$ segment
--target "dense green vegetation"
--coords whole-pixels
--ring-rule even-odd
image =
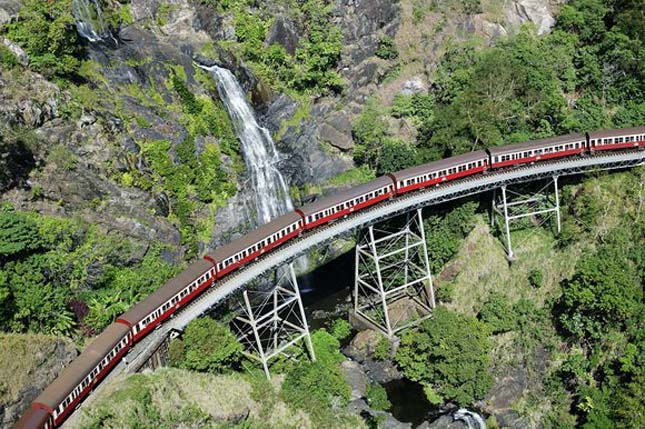
[[[350,333],[349,324],[342,319],[333,323],[332,334],[324,330],[314,331],[311,336],[316,356],[316,361],[310,361],[301,349],[294,348],[296,356],[300,356],[299,360],[275,360],[271,369],[274,375],[282,374],[284,378],[279,395],[281,400],[294,409],[300,409],[309,415],[315,427],[338,427],[351,420],[347,414],[333,412],[338,406],[347,404],[350,391],[339,364],[346,358],[340,353],[339,338],[344,338]],[[214,373],[229,372],[243,368],[248,371],[241,373],[251,377],[257,369],[257,363],[244,360],[240,366],[242,346],[226,325],[206,317],[191,322],[180,340],[172,340],[170,347],[170,362],[173,366],[197,371]],[[384,405],[383,398],[378,397],[379,404]]]
[[[396,355],[396,360],[408,378],[423,384],[428,400],[432,403],[439,404],[448,401],[464,406],[472,403],[477,399],[481,399],[492,385],[492,378],[487,370],[490,345],[488,337],[490,331],[487,325],[470,316],[463,315],[439,306],[434,310],[432,318],[421,323],[418,331],[409,331],[402,336],[401,343]]]
[[[266,47],[265,42],[268,32],[276,16],[267,4],[250,0],[232,0],[223,2],[211,1],[200,2],[233,14],[237,41],[233,44],[239,47],[238,51],[259,76],[277,90],[309,94],[323,94],[331,92],[339,92],[342,88],[343,83],[335,69],[340,57],[342,46],[342,36],[339,28],[331,23],[331,14],[334,4],[328,0],[307,0],[299,2],[290,2],[288,19],[292,20],[299,29],[298,42],[295,52],[291,54],[282,46],[276,43]],[[230,42],[223,42],[223,47],[231,48]],[[207,45],[205,53],[209,53]]]
[[[379,102],[368,103],[354,124],[355,138],[359,144],[354,153],[356,161],[377,168],[380,154],[389,139],[385,120],[388,116],[408,118],[418,131],[415,144],[419,160],[431,160],[490,146],[592,129],[639,125],[645,121],[644,93],[645,77],[640,65],[643,52],[643,26],[636,17],[643,14],[637,1],[577,0],[564,5],[558,17],[554,31],[545,36],[537,36],[533,28],[525,27],[516,35],[500,39],[493,47],[481,49],[475,41],[449,45],[436,73],[433,86],[428,94],[398,95],[390,109],[379,106]],[[405,162],[387,166],[405,168]]]
[[[100,331],[130,306],[155,289],[179,270],[160,259],[160,247],[154,247],[143,256],[135,259],[126,266],[117,261],[125,260],[124,255],[134,255],[137,250],[126,238],[115,234],[108,235],[78,219],[63,220],[15,210],[9,205],[4,205],[0,210],[0,327],[7,332],[29,332],[73,335],[77,333],[92,334]]]
[[[27,0],[21,9],[19,19],[7,25],[6,36],[10,39],[20,44],[30,56],[30,68],[48,77],[64,77],[75,76],[80,66],[80,59],[84,56],[84,51],[80,43],[71,9],[71,0],[65,0],[53,2],[47,2],[36,0]]]
[[[227,326],[208,317],[204,317],[195,320],[189,324],[184,333],[181,340],[176,340],[171,343],[169,354],[170,361],[173,366],[198,371],[221,372],[239,364],[241,357],[242,346]]]

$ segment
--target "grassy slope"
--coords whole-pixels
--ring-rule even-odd
[[[452,302],[447,305],[454,310],[468,314],[476,314],[491,292],[498,292],[508,296],[510,302],[515,303],[521,298],[529,299],[540,308],[544,306],[546,301],[557,298],[561,293],[560,282],[574,274],[576,264],[585,250],[592,249],[596,240],[603,237],[614,226],[618,225],[626,213],[642,214],[642,207],[645,197],[645,169],[638,169],[633,171],[592,176],[579,183],[565,186],[561,191],[563,206],[563,223],[574,222],[572,206],[585,207],[593,204],[599,208],[593,222],[584,224],[589,231],[578,236],[575,242],[563,248],[558,248],[556,239],[548,228],[530,228],[511,232],[516,260],[512,265],[507,262],[501,236],[492,236],[487,218],[482,215],[464,243],[460,251],[444,268],[439,277],[438,284],[453,283]],[[531,333],[515,331],[494,336],[495,347],[493,352],[491,372],[501,379],[513,367],[521,366],[528,371],[528,387],[511,406],[535,425],[554,407],[568,407],[559,399],[550,398],[545,387],[545,376],[559,367],[559,352],[563,350],[564,345],[556,335],[551,316],[548,312],[539,322],[544,328],[544,338],[539,340],[529,339]],[[535,288],[529,284],[528,276],[531,269],[541,269],[544,275],[543,287]],[[547,368],[537,369],[544,364],[535,360],[536,353],[543,352],[544,348],[549,349]]]
[[[150,374],[136,374],[107,386],[101,398],[91,405],[75,428],[87,428],[102,422],[98,427],[121,429],[140,427],[172,428],[176,427],[193,428],[225,428],[242,427],[246,429],[314,429],[310,418],[304,411],[290,409],[277,395],[281,381],[279,376],[270,384],[261,373],[257,377],[246,374],[215,375],[170,368],[165,368]],[[237,426],[234,421],[249,415],[244,424]]]
[[[38,334],[12,334],[0,333],[0,404],[10,404],[16,402],[22,392],[36,385],[38,379],[42,379],[43,383],[49,383],[61,367],[56,356],[58,347],[64,346],[66,350],[71,352],[74,348],[70,340],[62,340],[56,337]],[[47,371],[54,372],[48,375]]]

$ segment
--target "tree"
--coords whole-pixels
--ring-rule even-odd
[[[628,259],[624,248],[618,243],[607,243],[599,248],[597,252],[582,258],[573,277],[562,284],[562,296],[559,303],[560,311],[559,319],[564,329],[571,335],[578,339],[597,340],[604,334],[613,329],[623,329],[629,321],[635,317],[643,296],[641,285],[633,263]]]
[[[492,385],[493,380],[488,371],[489,353],[491,346],[488,337],[490,331],[487,325],[473,317],[459,314],[440,306],[434,310],[432,318],[423,322],[417,331],[409,331],[403,335],[396,357],[397,362],[408,379],[422,383],[446,401],[452,401],[464,406],[482,398]]]
[[[507,297],[499,293],[493,292],[484,303],[483,306],[478,315],[481,320],[489,324],[492,328],[493,333],[502,333],[510,331],[514,329],[516,325],[516,318],[511,305],[509,302]]]
[[[330,330],[330,334],[339,341],[346,339],[351,333],[351,326],[347,320],[338,318],[334,320],[331,325]]]
[[[417,164],[417,154],[415,148],[403,140],[388,138],[384,142],[380,150],[377,162],[377,174],[381,175],[401,170],[413,166]]]
[[[220,372],[231,369],[235,365],[239,363],[243,346],[239,343],[234,335],[227,326],[208,317],[194,319],[187,327],[182,339],[183,346],[175,347],[174,360],[181,362],[179,366],[192,370],[212,372]],[[183,359],[180,360],[176,351],[183,348]]]
[[[36,0],[27,0],[20,10],[18,19],[14,22],[7,25],[7,37],[21,45],[30,56],[30,67],[48,77],[56,76],[61,77],[67,77],[75,75],[80,66],[80,59],[84,53],[83,48],[79,41],[75,25],[75,20],[72,14],[71,0],[48,1]]]
[[[42,241],[40,237],[37,224],[22,213],[16,212],[9,208],[5,208],[0,211],[0,261],[15,257],[36,250],[42,246]]]

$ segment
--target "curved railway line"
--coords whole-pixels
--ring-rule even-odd
[[[62,425],[92,390],[102,388],[101,380],[139,369],[172,331],[181,331],[189,322],[257,277],[289,262],[311,249],[350,231],[385,220],[404,212],[461,198],[512,184],[534,181],[538,179],[637,166],[645,164],[645,127],[581,133],[480,150],[390,173],[368,182],[322,198],[276,218],[264,225],[190,263],[186,269],[122,315],[92,342],[38,397],[16,425],[17,429],[51,429]]]
[[[209,289],[177,313],[169,320],[150,333],[145,339],[133,346],[126,359],[117,365],[96,390],[100,391],[109,379],[113,379],[124,373],[130,373],[138,371],[166,338],[174,331],[181,331],[190,321],[199,316],[215,305],[221,302],[255,278],[297,258],[313,247],[326,243],[347,232],[379,222],[417,208],[434,205],[488,191],[502,186],[529,182],[554,176],[567,176],[599,171],[629,168],[645,165],[645,151],[634,151],[606,153],[575,159],[565,159],[524,166],[513,170],[492,172],[486,175],[459,180],[439,187],[421,190],[395,198],[351,215],[346,218],[305,233],[273,252],[265,255],[219,281],[219,286]],[[75,422],[79,413],[75,412],[66,423]],[[91,403],[92,394],[84,405]]]

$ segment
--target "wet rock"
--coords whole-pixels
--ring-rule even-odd
[[[447,415],[443,415],[432,422],[425,422],[416,428],[419,429],[469,429],[467,424],[462,421],[458,420],[455,421],[452,416]]]
[[[283,122],[291,119],[294,115],[298,108],[298,103],[285,94],[279,94],[267,107],[261,119],[264,126],[273,134],[277,133],[280,129]]]
[[[346,360],[341,363],[341,368],[345,378],[351,390],[350,402],[367,396],[368,382],[366,374],[358,363],[350,360]]]
[[[497,377],[493,386],[486,396],[486,411],[492,414],[496,414],[500,410],[506,409],[511,407],[514,401],[516,401],[526,389],[528,384],[527,375],[527,370],[521,366],[516,368],[509,368],[502,377]]]
[[[266,40],[266,44],[269,46],[276,43],[282,46],[290,55],[294,55],[299,42],[298,32],[293,22],[284,16],[278,16],[269,30]]]
[[[527,419],[523,417],[517,412],[513,410],[509,410],[502,412],[495,415],[499,426],[499,427],[513,429],[530,429],[531,427],[530,423]]]
[[[322,183],[352,167],[352,160],[326,151],[320,144],[318,126],[311,120],[301,122],[300,127],[289,127],[280,140],[276,142],[277,149],[286,157],[280,169],[292,184],[301,185],[308,183]]]
[[[384,416],[384,419],[380,422],[378,427],[384,429],[412,429],[412,423],[404,423],[399,421],[390,414],[388,413],[383,413],[381,412],[376,414],[379,415]]]

